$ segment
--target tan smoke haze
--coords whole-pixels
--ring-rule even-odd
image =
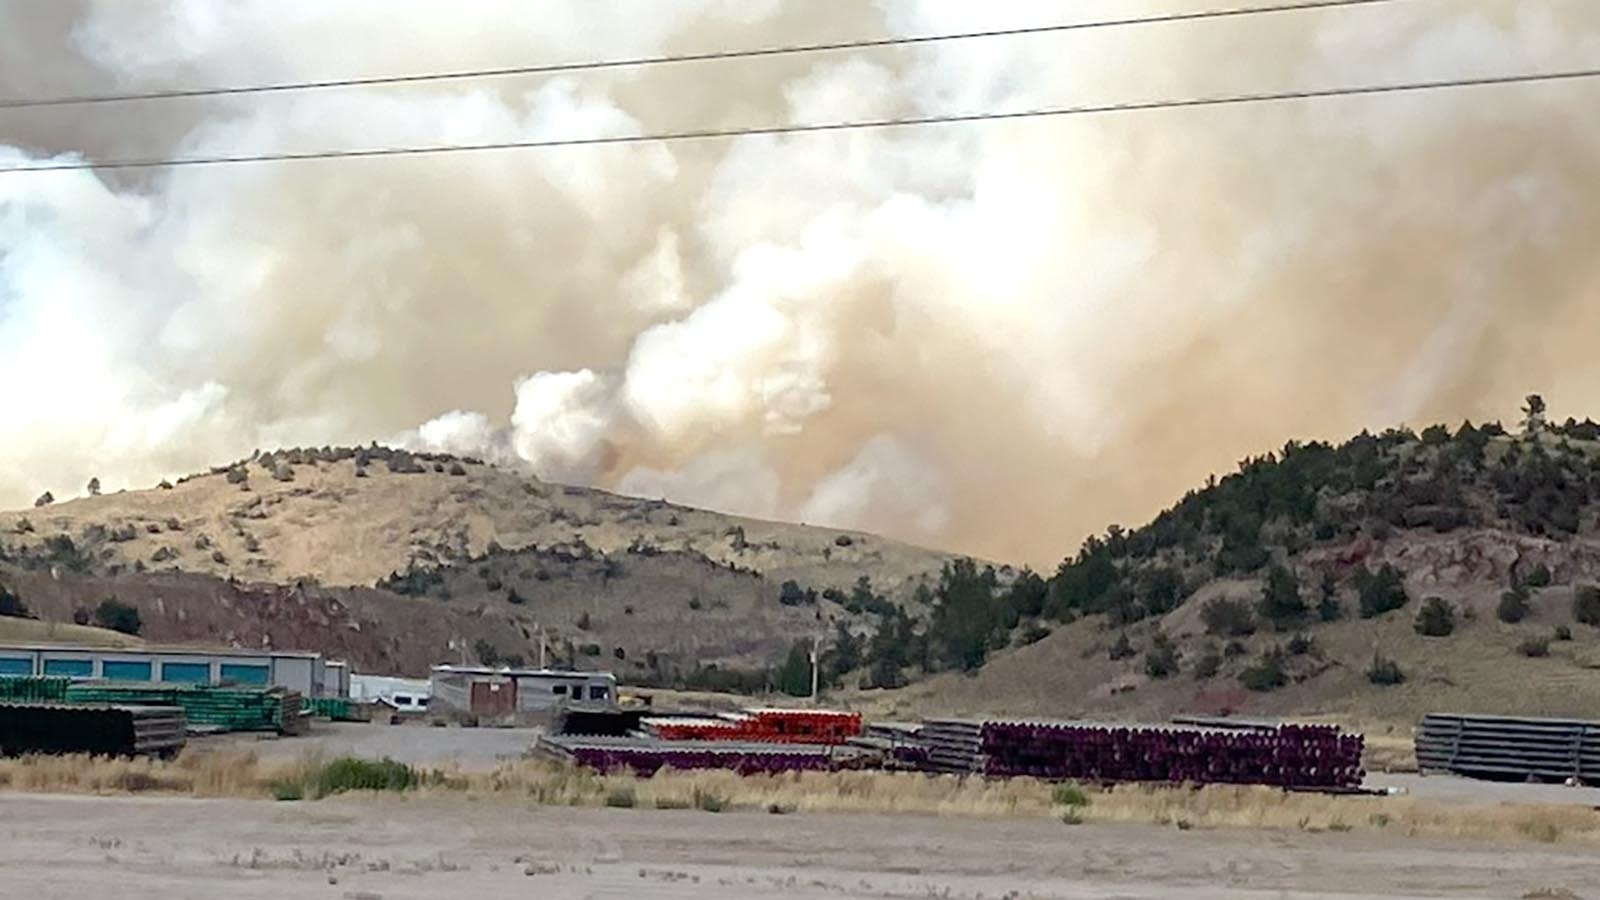
[[[1525,392],[1544,391],[1557,414],[1600,415],[1600,82],[1581,82],[852,133],[154,171],[0,174],[0,501],[20,506],[47,487],[64,496],[97,474],[109,489],[142,485],[271,446],[385,440],[490,454],[550,477],[749,514],[877,530],[914,541],[1048,566],[1108,522],[1139,523],[1210,473],[1293,438],[1340,437],[1364,427],[1510,415]],[[839,54],[284,95],[0,112],[0,162],[528,139],[1076,104],[1572,68],[1600,59],[1600,5],[1587,0],[1400,0],[1378,7]],[[1212,3],[731,0],[512,2],[104,2],[0,4],[0,95],[7,97],[357,76],[989,28],[1205,8]]]

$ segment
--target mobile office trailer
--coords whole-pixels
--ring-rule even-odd
[[[432,686],[429,680],[376,675],[352,674],[350,678],[350,696],[353,700],[382,703],[400,713],[419,713],[427,710],[432,693]]]
[[[611,711],[617,709],[616,677],[610,673],[542,669],[473,667],[443,665],[432,668],[431,684],[435,710],[477,715],[510,716],[521,714],[546,714],[561,711]]]
[[[234,684],[250,686],[281,686],[307,697],[323,696],[326,685],[326,665],[319,653],[238,650],[225,648],[169,647],[107,648],[65,644],[30,644],[26,645],[0,645],[0,676],[62,676],[76,679],[168,684]]]

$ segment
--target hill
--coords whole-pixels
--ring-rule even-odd
[[[142,646],[145,642],[139,638],[107,629],[55,621],[47,621],[7,616],[0,616],[0,643],[47,644],[73,644],[112,648],[122,648]]]
[[[1496,425],[1364,433],[1340,444],[1291,442],[1277,452],[1243,460],[1236,472],[1191,492],[1142,528],[1093,535],[1047,579],[1027,573],[1009,583],[980,569],[947,572],[933,593],[931,626],[900,641],[877,641],[866,662],[868,686],[903,665],[916,683],[899,691],[861,691],[856,700],[885,714],[948,713],[1163,716],[1176,712],[1289,714],[1408,720],[1433,709],[1593,716],[1600,705],[1600,427],[1589,421],[1545,426],[1537,413],[1517,437]],[[877,650],[895,659],[880,667]]]
[[[152,640],[316,649],[349,657],[368,670],[419,673],[437,661],[537,661],[542,637],[548,661],[615,668],[639,681],[715,686],[764,683],[766,668],[837,618],[864,629],[865,612],[846,608],[847,591],[864,582],[879,602],[908,602],[949,556],[867,534],[747,519],[590,489],[556,485],[469,458],[370,448],[294,449],[263,454],[152,489],[90,496],[0,515],[0,583],[11,585],[37,614],[67,622],[111,596],[138,608]]]

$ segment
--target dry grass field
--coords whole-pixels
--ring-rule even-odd
[[[651,778],[602,774],[543,762],[519,761],[479,770],[435,769],[418,771],[419,785],[412,792],[422,796],[457,796],[472,801],[545,806],[869,814],[900,814],[990,818],[1052,818],[1078,822],[1158,824],[1181,829],[1258,828],[1321,832],[1375,832],[1399,836],[1507,841],[1566,842],[1600,847],[1600,816],[1586,806],[1506,803],[1494,805],[1447,803],[1416,797],[1332,796],[1254,787],[1211,786],[1200,788],[1144,786],[1068,789],[1033,779],[991,780],[883,772],[798,773],[744,777],[725,771],[665,772]],[[246,750],[187,752],[174,761],[40,757],[0,760],[0,791],[104,795],[141,794],[221,798],[301,797],[282,786],[312,784],[328,761],[312,756],[291,760],[264,760]]]

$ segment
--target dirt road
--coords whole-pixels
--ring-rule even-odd
[[[1600,857],[1587,850],[1529,844],[1501,847],[1354,834],[1180,830],[1150,826],[1068,826],[1058,822],[681,811],[533,808],[454,797],[368,797],[307,803],[0,794],[0,816],[9,825],[0,844],[0,896],[46,900],[106,896],[127,900],[228,897],[243,900],[421,900],[425,898],[752,898],[793,897],[1333,898],[1462,897],[1584,896],[1600,887]]]

